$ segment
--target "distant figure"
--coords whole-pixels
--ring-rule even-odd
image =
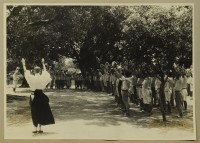
[[[170,100],[171,102],[172,91],[172,79],[168,78],[165,84],[164,90],[166,103],[168,112],[171,113],[172,113],[171,104]]]
[[[50,84],[50,89],[53,89],[55,82],[55,71],[50,65],[49,70],[49,72],[52,80],[51,81],[49,84]]]
[[[116,69],[115,72],[114,72],[116,76],[116,77],[121,78],[122,82],[121,91],[122,96],[122,100],[124,104],[126,109],[125,110],[126,116],[129,117],[130,115],[130,109],[129,109],[130,107],[128,99],[129,93],[130,84],[133,78],[133,76],[132,76],[130,71],[126,70],[125,69],[124,74],[123,76],[120,72],[119,73]]]
[[[22,61],[24,72],[25,77],[33,93],[30,97],[31,114],[32,116],[33,125],[35,126],[35,131],[34,129],[33,133],[43,133],[43,131],[41,129],[41,125],[55,124],[54,118],[49,105],[49,98],[44,94],[42,90],[45,89],[46,85],[51,81],[50,74],[48,73],[44,64],[44,59],[42,59],[43,69],[42,71],[40,67],[37,67],[39,66],[34,67],[33,74],[28,70],[26,68],[24,59],[22,59]],[[37,131],[37,126],[40,129],[38,130]]]
[[[19,82],[19,80],[23,78],[22,74],[19,72],[20,68],[18,67],[17,67],[13,75],[13,91],[16,92],[16,89]]]
[[[179,113],[179,116],[177,116],[182,118],[183,116],[182,107],[183,109],[182,104],[182,100],[183,102],[181,94],[182,86],[182,81],[179,74],[178,76],[177,74],[175,81],[175,88],[174,86],[175,92],[175,100],[177,109]]]
[[[193,98],[193,78],[192,73],[188,79],[187,83],[189,84],[190,88],[189,93],[190,91],[191,101]]]
[[[182,87],[181,94],[182,98],[183,102],[182,100],[183,103],[182,104],[185,110],[187,111],[187,98],[188,94],[187,89],[187,82],[188,80],[185,74],[183,74],[182,77]]]
[[[144,111],[148,113],[148,115],[151,115],[152,113],[152,96],[151,85],[151,81],[150,77],[146,76],[148,77],[145,77],[142,83],[142,92],[144,107]]]

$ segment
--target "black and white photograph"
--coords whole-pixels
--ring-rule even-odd
[[[117,140],[196,140],[195,94],[194,89],[194,39],[193,29],[194,17],[194,5],[190,3],[186,4],[173,3],[137,4],[34,4],[19,4],[5,3],[4,8],[4,30],[5,50],[4,56],[6,75],[4,75],[4,87],[5,91],[4,106],[4,139],[80,139]]]

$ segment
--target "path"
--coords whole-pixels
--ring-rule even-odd
[[[51,91],[46,92],[50,100],[50,105],[55,118],[56,124],[43,127],[44,133],[33,135],[32,132],[33,128],[30,115],[30,111],[28,103],[29,99],[29,93],[21,89],[18,94],[13,94],[11,90],[7,89],[7,118],[6,133],[5,131],[6,138],[21,139],[92,139],[127,140],[134,140],[143,139],[141,140],[158,139],[194,139],[193,127],[192,123],[193,116],[192,107],[192,101],[188,99],[189,108],[189,112],[185,115],[183,119],[178,119],[175,117],[176,111],[174,108],[174,115],[167,116],[168,122],[164,124],[162,118],[158,109],[154,109],[152,117],[142,114],[135,105],[131,104],[131,116],[130,118],[123,116],[120,110],[116,106],[114,102],[113,96],[110,96],[104,93],[97,93],[89,91],[77,91],[73,90]]]

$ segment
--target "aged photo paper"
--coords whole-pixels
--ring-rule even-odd
[[[30,141],[42,140],[57,141],[63,140],[70,141],[93,141],[97,142],[106,141],[155,141],[178,141],[197,141],[198,131],[198,91],[197,87],[198,71],[198,41],[196,37],[199,32],[196,24],[199,20],[196,16],[198,9],[195,2],[164,2],[160,3],[154,2],[97,3],[93,2],[88,3],[42,2],[22,2],[16,3],[12,1],[2,3],[3,8],[2,13],[3,17],[2,40],[2,81],[2,121],[3,125],[2,136],[3,141],[12,139]]]

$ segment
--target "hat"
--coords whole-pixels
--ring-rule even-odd
[[[35,66],[34,69],[36,70],[39,69],[37,70],[41,69],[39,66]]]

